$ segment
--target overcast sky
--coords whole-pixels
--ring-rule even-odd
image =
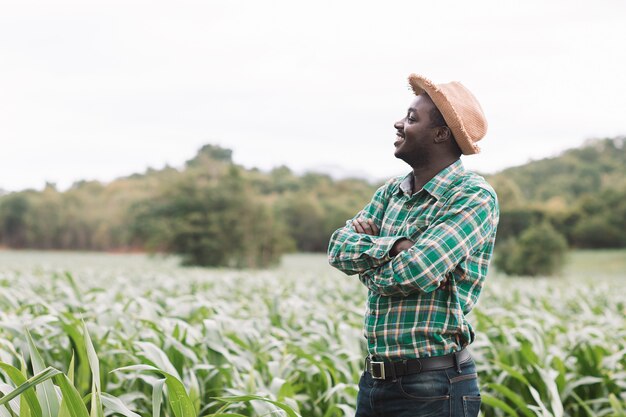
[[[105,181],[167,164],[179,167],[206,142],[233,149],[235,162],[267,170],[285,164],[297,172],[316,170],[350,173],[376,180],[407,172],[409,167],[393,157],[394,122],[403,116],[412,98],[406,79],[411,72],[422,73],[437,83],[459,80],[478,97],[490,124],[480,155],[463,157],[467,167],[487,173],[555,154],[593,137],[626,135],[626,2],[616,0],[492,1],[259,1],[72,1],[0,1],[0,190],[41,189],[47,180],[64,189],[80,178]]]

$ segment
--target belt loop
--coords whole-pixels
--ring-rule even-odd
[[[461,367],[459,359],[459,352],[454,351],[453,354],[455,364],[457,373],[462,373]]]
[[[393,382],[395,383],[397,380],[395,364],[394,362],[390,362],[389,365],[391,371],[392,381]]]

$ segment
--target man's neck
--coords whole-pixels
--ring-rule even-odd
[[[458,157],[452,157],[450,158],[441,159],[434,163],[425,166],[413,167],[413,193],[420,191],[426,183],[427,183],[436,175],[441,171],[459,159]]]

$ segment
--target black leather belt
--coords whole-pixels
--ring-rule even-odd
[[[371,374],[373,379],[394,379],[399,376],[414,374],[422,372],[452,368],[456,368],[460,373],[460,365],[472,359],[468,349],[463,349],[460,351],[445,355],[404,360],[395,362],[381,361],[377,361],[367,356],[365,364],[366,370]]]

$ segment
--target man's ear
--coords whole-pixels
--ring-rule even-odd
[[[441,126],[434,128],[436,129],[435,134],[435,143],[441,143],[445,142],[450,139],[452,137],[450,129],[446,126]]]

